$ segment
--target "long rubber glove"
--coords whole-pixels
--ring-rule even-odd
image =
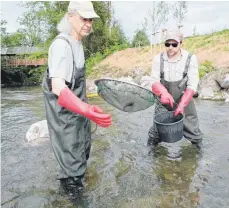
[[[102,127],[106,127],[110,126],[112,122],[111,117],[109,114],[104,114],[102,109],[97,106],[93,105],[90,105],[84,102],[75,95],[69,88],[66,87],[62,89],[58,98],[58,104],[73,112],[80,114],[86,117]]]
[[[184,92],[180,101],[174,113],[174,116],[177,116],[179,114],[184,114],[184,109],[189,103],[193,97],[194,93],[195,94],[194,90],[187,88]]]
[[[163,104],[169,104],[173,109],[174,101],[174,100],[172,96],[171,97],[171,93],[170,95],[167,90],[161,83],[157,82],[152,85],[152,89],[153,93],[160,97],[160,102]]]

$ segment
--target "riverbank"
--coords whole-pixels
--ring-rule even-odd
[[[127,77],[131,77],[136,83],[144,76],[149,76],[151,72],[151,66],[153,57],[157,54],[163,51],[163,44],[157,45],[152,48],[149,46],[138,48],[130,48],[116,52],[108,56],[103,61],[97,61],[97,57],[94,57],[94,65],[90,65],[90,67],[86,68],[88,76],[87,77],[88,80],[93,80],[106,77],[116,78]],[[229,40],[229,28],[215,33],[204,35],[198,35],[185,38],[183,45],[183,48],[196,55],[199,63],[199,73],[201,80],[207,73],[223,69],[229,69],[229,48],[228,44]],[[25,67],[10,69],[11,68],[1,70],[1,81],[2,87],[15,85],[19,86],[26,85],[33,85],[41,82],[43,73],[47,66],[43,65],[32,69]]]
[[[209,100],[222,101],[229,102],[229,68],[227,68],[223,69],[215,70],[207,74],[200,80],[197,92],[195,97],[199,98],[197,99]],[[139,76],[135,78],[135,80],[131,77],[123,77],[117,78],[117,80],[135,83],[141,85],[139,86],[145,87],[151,90],[151,86],[148,86],[144,84],[147,79],[148,76]],[[94,85],[95,80],[91,79],[87,79],[87,92],[88,96],[96,96],[97,90],[97,88],[95,84]]]

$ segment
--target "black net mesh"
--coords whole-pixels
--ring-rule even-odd
[[[153,93],[151,91],[136,84],[118,80],[110,79],[100,79],[95,81],[95,83],[97,87],[97,94],[111,105],[122,111],[127,112],[134,112],[138,111],[143,110],[153,105],[155,101],[155,97]]]

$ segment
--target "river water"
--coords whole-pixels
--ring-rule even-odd
[[[79,204],[74,204],[65,197],[59,194],[59,187],[57,179],[59,168],[54,156],[49,139],[37,140],[29,143],[25,142],[25,135],[31,124],[45,119],[43,95],[40,87],[32,87],[28,88],[2,88],[1,107],[1,139],[2,143],[1,154],[1,201],[2,207],[38,208],[43,207],[77,207],[100,208],[127,208],[131,207],[142,208],[189,208],[193,207],[210,208],[229,208],[229,103],[195,100],[201,128],[205,135],[203,143],[204,147],[200,152],[185,139],[173,144],[161,143],[153,154],[146,145],[148,130],[152,124],[153,107],[137,113],[124,113],[112,107],[99,98],[91,98],[89,102],[100,106],[107,112],[112,113],[113,125],[107,129],[98,127],[93,136],[91,156],[88,165],[88,169],[85,179],[85,186],[84,196]]]

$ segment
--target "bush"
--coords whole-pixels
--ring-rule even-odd
[[[87,76],[93,71],[93,67],[103,60],[104,57],[103,56],[100,52],[96,52],[98,53],[92,55],[87,59],[85,64],[86,68],[86,76]]]
[[[208,61],[203,62],[205,63],[200,64],[199,69],[199,78],[201,78],[206,74],[215,70],[215,69],[212,62]]]
[[[44,71],[46,70],[47,66],[48,65],[41,65],[41,66],[31,69],[28,71],[28,75],[26,79],[26,85],[36,85],[42,83]]]

